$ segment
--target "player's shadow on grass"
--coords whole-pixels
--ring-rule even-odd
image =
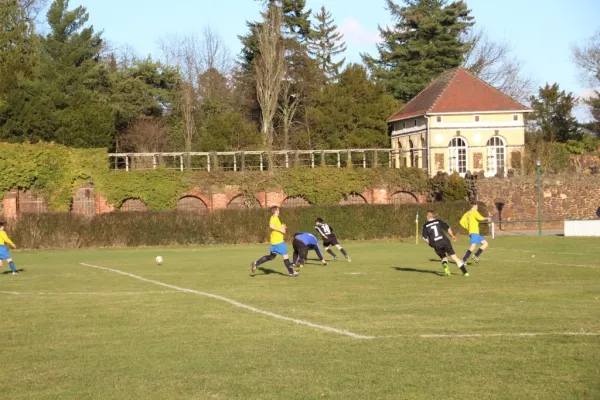
[[[411,272],[422,273],[433,274],[439,276],[444,276],[444,274],[438,271],[426,270],[416,269],[412,268],[392,267],[394,269],[401,272]]]
[[[8,271],[4,271],[1,273],[5,275],[12,274],[12,271],[10,270],[6,270]],[[17,269],[16,271],[19,273],[26,271],[23,269]]]
[[[277,275],[288,276],[288,274],[284,274],[284,273],[267,268],[259,267],[258,270],[264,273],[262,274],[255,274],[249,275],[252,277],[268,275],[272,275],[273,274]]]

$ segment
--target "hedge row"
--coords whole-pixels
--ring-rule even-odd
[[[38,249],[59,248],[114,247],[258,243],[268,242],[268,227],[269,211],[264,209],[235,210],[227,209],[205,214],[193,214],[173,212],[119,213],[99,215],[91,219],[67,213],[25,215],[17,221],[10,223],[8,227],[9,234],[21,248]],[[333,226],[338,237],[343,240],[359,240],[415,237],[415,215],[419,211],[419,228],[425,221],[425,214],[430,205],[353,205],[349,206],[326,206],[286,209],[282,211],[281,219],[288,227],[288,242],[293,233],[303,231],[314,232],[314,218],[322,217]],[[467,202],[434,204],[440,218],[445,219],[458,233],[462,232],[458,222],[463,213],[470,208]]]

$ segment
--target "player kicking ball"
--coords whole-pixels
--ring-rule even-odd
[[[480,233],[480,223],[490,221],[492,219],[483,217],[478,211],[478,204],[474,201],[471,205],[471,210],[464,214],[460,221],[461,226],[469,232],[470,238],[470,247],[463,258],[463,262],[467,263],[470,257],[477,263],[479,263],[479,258],[483,252],[488,248],[488,243]],[[476,253],[472,254],[478,246],[480,246]]]
[[[326,224],[322,218],[317,218],[315,222],[316,224],[315,228],[323,238],[323,245],[328,253],[334,257],[334,261],[338,259],[338,256],[331,250],[331,246],[336,247],[346,258],[348,262],[351,262],[351,259],[348,255],[343,247],[339,243],[334,233],[333,229],[330,225]]]
[[[271,216],[269,226],[271,231],[270,238],[270,254],[263,257],[252,263],[252,273],[256,272],[257,267],[264,263],[274,260],[278,254],[282,256],[285,265],[291,277],[295,277],[300,274],[296,271],[295,271],[290,262],[286,244],[284,239],[287,229],[286,225],[282,224],[279,218],[280,211],[279,207],[275,206],[271,208],[272,218]]]
[[[450,257],[459,267],[466,277],[470,276],[466,268],[466,264],[457,257],[450,241],[444,233],[446,231],[455,243],[456,242],[456,238],[453,233],[451,227],[445,222],[436,218],[434,211],[428,211],[427,216],[428,222],[423,225],[422,230],[422,238],[429,246],[433,248],[435,252],[442,260],[444,271],[447,276],[451,276],[451,272],[449,268],[448,257]]]
[[[18,273],[14,262],[11,257],[8,247],[9,245],[13,248],[16,249],[15,245],[9,238],[5,231],[5,223],[0,221],[0,269],[3,265],[2,261],[5,260],[8,262],[10,267],[12,271],[12,275],[17,275]]]
[[[317,238],[313,235],[309,233],[305,232],[303,233],[297,233],[294,235],[293,246],[294,251],[293,256],[293,261],[294,267],[303,267],[308,255],[308,250],[313,250],[316,252],[319,259],[323,265],[327,265],[327,264],[319,247]]]

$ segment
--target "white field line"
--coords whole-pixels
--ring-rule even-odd
[[[490,248],[490,250],[495,251],[493,250],[512,252],[513,252],[536,253],[541,255],[546,254],[569,255],[579,255],[586,256],[593,255],[591,256],[600,255],[600,253],[596,253],[568,252],[556,252],[541,250],[541,249],[537,251],[532,250],[516,249],[511,249],[492,247],[494,248]]]
[[[431,334],[409,335],[385,336],[374,336],[358,334],[352,332],[293,318],[287,317],[267,311],[261,310],[222,296],[211,294],[206,292],[183,288],[158,281],[152,280],[119,270],[83,263],[80,265],[112,272],[157,285],[169,288],[180,292],[196,294],[226,302],[235,306],[241,308],[260,314],[306,326],[357,339],[367,340],[393,338],[453,338],[465,338],[508,337],[523,338],[541,336],[600,336],[600,332],[562,332],[540,333],[500,333],[478,334]]]
[[[83,266],[94,268],[112,272],[123,275],[146,282],[165,287],[182,292],[195,294],[219,300],[250,311],[278,319],[295,323],[301,325],[303,325],[322,330],[357,339],[375,339],[375,336],[361,335],[349,331],[312,323],[307,321],[292,318],[259,309],[236,301],[225,297],[201,291],[184,288],[158,281],[147,279],[139,276],[115,269],[108,268],[84,263],[80,263]]]
[[[596,269],[600,269],[600,266],[585,265],[579,264],[558,263],[546,262],[536,261],[532,259],[530,260],[513,260],[499,259],[495,259],[495,261],[505,262],[512,263],[538,264],[547,265],[557,266],[570,267],[585,268]]]
[[[97,296],[121,296],[136,295],[157,294],[180,293],[177,291],[172,290],[170,291],[149,291],[127,292],[20,292],[0,291],[0,294],[18,295],[27,296],[44,296],[49,295],[49,296],[72,295],[79,295],[84,296],[88,295]]]

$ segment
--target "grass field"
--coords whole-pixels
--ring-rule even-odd
[[[266,246],[19,252],[13,254],[22,273],[18,276],[0,273],[1,325],[0,399],[600,399],[600,249],[597,239],[503,237],[493,240],[480,265],[470,267],[471,278],[462,277],[454,264],[452,277],[441,276],[442,269],[432,250],[422,244],[385,241],[345,243],[354,262],[331,262],[328,267],[307,264],[299,278],[288,278],[280,259],[264,265],[267,269],[250,274],[250,261],[266,253]],[[84,266],[80,263],[115,269],[132,275]],[[156,255],[164,256],[165,264],[159,267],[153,262]],[[203,294],[209,293],[240,302],[235,304]],[[468,244],[463,239],[455,247],[461,254]]]

